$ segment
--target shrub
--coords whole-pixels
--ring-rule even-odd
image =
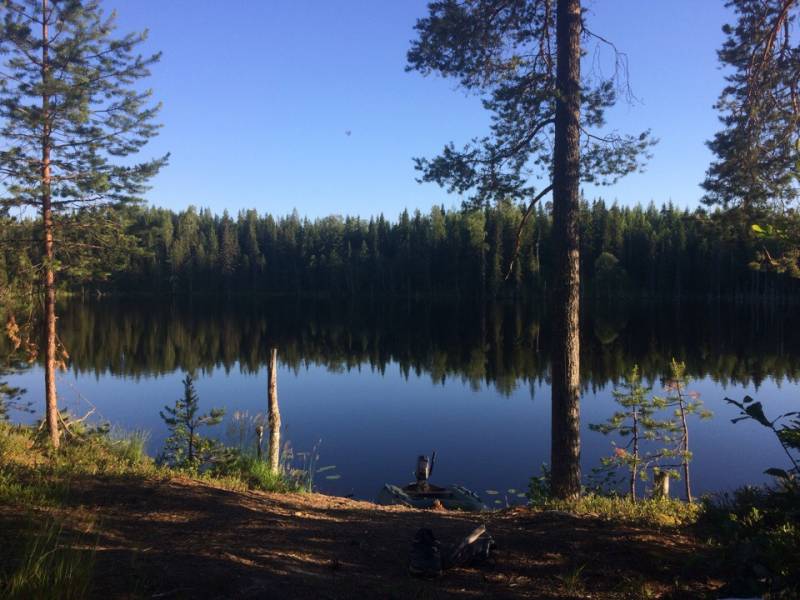
[[[745,487],[733,493],[706,500],[698,528],[718,544],[723,561],[729,568],[732,574],[733,591],[750,595],[769,595],[776,598],[800,598],[800,486],[795,482],[785,482],[774,488]]]

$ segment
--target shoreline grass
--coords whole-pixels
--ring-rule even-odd
[[[106,428],[75,430],[74,434],[65,438],[60,451],[54,452],[47,447],[35,427],[0,422],[0,504],[54,507],[63,503],[76,479],[90,477],[116,477],[130,479],[167,479],[171,477],[189,477],[204,481],[212,481],[225,488],[238,491],[251,490],[286,493],[308,491],[302,482],[286,473],[272,473],[266,463],[246,454],[233,451],[229,460],[202,472],[180,469],[160,464],[145,452],[148,433],[140,431],[128,432],[117,429],[110,430]]]
[[[0,504],[16,510],[35,511],[39,528],[21,523],[25,550],[0,569],[0,597],[46,597],[29,591],[69,578],[76,595],[66,592],[58,597],[80,597],[87,577],[91,580],[92,544],[84,539],[76,546],[74,532],[64,537],[61,524],[71,499],[84,481],[119,478],[132,483],[184,477],[236,492],[259,490],[280,493],[297,493],[307,489],[288,470],[274,475],[264,462],[243,452],[234,452],[232,460],[199,473],[160,465],[144,452],[146,436],[141,432],[127,433],[105,429],[87,430],[66,439],[58,453],[50,451],[37,434],[37,428],[2,422],[0,426]],[[770,598],[789,597],[800,590],[800,525],[800,492],[795,484],[786,484],[785,489],[749,488],[727,497],[688,503],[668,498],[632,500],[627,497],[589,493],[572,502],[541,498],[529,505],[536,511],[565,511],[580,517],[599,518],[608,522],[659,531],[674,531],[693,537],[714,549],[716,564],[729,573],[732,589],[771,594]]]

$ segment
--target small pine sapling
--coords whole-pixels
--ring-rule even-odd
[[[612,392],[615,400],[622,409],[615,412],[605,423],[588,425],[590,429],[608,435],[613,433],[627,441],[622,445],[617,445],[614,441],[614,454],[610,457],[603,459],[603,467],[608,470],[625,468],[629,473],[629,495],[632,500],[637,500],[637,480],[648,480],[648,469],[659,470],[659,461],[670,455],[668,448],[652,447],[660,442],[669,442],[672,425],[670,421],[656,419],[655,414],[662,406],[660,399],[648,396],[652,388],[643,385],[639,368],[635,365],[629,374],[625,376],[621,389],[616,389]]]
[[[225,409],[215,408],[204,414],[199,414],[199,398],[195,390],[193,378],[189,375],[183,380],[184,396],[176,401],[173,407],[165,406],[160,415],[170,432],[159,461],[174,467],[195,470],[207,463],[216,461],[222,454],[222,447],[215,441],[201,436],[198,432],[201,427],[209,427],[221,423],[225,413]]]
[[[689,466],[692,456],[690,449],[688,419],[689,415],[696,415],[703,419],[711,418],[712,413],[705,408],[698,392],[687,390],[690,379],[686,374],[685,363],[676,361],[673,357],[671,364],[671,373],[664,385],[665,390],[668,394],[666,398],[661,399],[665,408],[673,408],[679,434],[675,452],[676,456],[680,457],[684,481],[684,486],[687,502],[693,502],[691,490],[690,471]]]

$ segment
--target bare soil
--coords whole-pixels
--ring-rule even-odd
[[[227,491],[202,482],[185,479],[157,480],[86,480],[74,489],[63,515],[76,531],[90,529],[97,544],[93,595],[98,598],[296,598],[307,599],[380,598],[392,599],[485,598],[682,598],[714,597],[721,583],[710,574],[709,549],[688,533],[623,526],[596,518],[518,508],[483,515],[380,506],[360,501],[314,494],[277,494]],[[483,522],[499,546],[494,561],[481,566],[448,570],[436,580],[420,580],[408,574],[408,557],[413,536],[419,527],[430,527],[444,546],[453,545]],[[0,506],[0,569],[16,551],[15,527],[23,521],[21,509]]]

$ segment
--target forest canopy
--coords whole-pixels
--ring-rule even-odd
[[[340,295],[452,295],[478,297],[532,296],[546,292],[552,276],[552,216],[548,205],[538,207],[524,227],[519,257],[509,278],[505,279],[524,208],[509,202],[475,211],[448,210],[436,205],[427,213],[404,211],[397,219],[330,216],[314,220],[293,215],[278,217],[248,209],[233,216],[191,207],[179,212],[153,207],[130,207],[114,214],[122,223],[126,243],[104,246],[82,261],[83,268],[64,271],[61,289],[107,292],[186,293],[318,293]],[[663,297],[750,297],[788,294],[798,289],[796,280],[748,265],[764,242],[726,227],[716,213],[670,206],[621,206],[597,200],[582,202],[580,213],[581,264],[583,292],[596,296],[643,295]],[[27,242],[37,237],[37,221],[4,219],[0,257],[0,285],[24,290],[30,283],[31,265],[40,263],[37,244]]]

